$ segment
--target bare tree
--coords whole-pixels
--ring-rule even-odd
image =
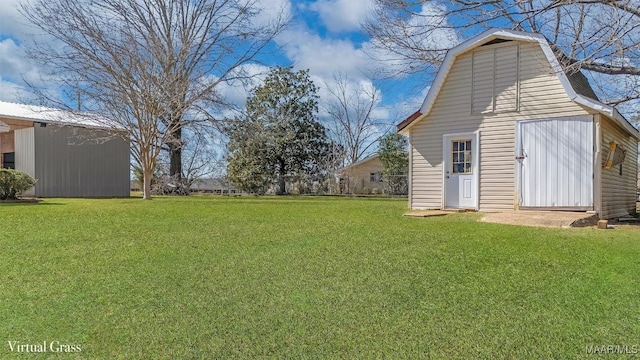
[[[343,167],[361,160],[368,155],[374,152],[377,141],[387,124],[377,123],[374,112],[381,99],[380,93],[370,81],[356,82],[351,82],[345,74],[336,74],[330,83],[325,81],[326,89],[330,96],[326,99],[323,106],[330,118],[327,127],[333,140],[339,145],[344,157]]]
[[[223,101],[215,91],[220,83],[243,77],[241,66],[255,58],[283,28],[287,21],[287,13],[284,8],[272,18],[265,20],[256,0],[28,0],[22,4],[21,11],[30,22],[49,36],[43,41],[35,41],[29,52],[30,57],[44,64],[63,91],[62,99],[84,98],[83,108],[103,115],[118,124],[113,128],[131,140],[133,158],[142,166],[144,174],[144,199],[150,198],[150,179],[163,145],[170,152],[172,172],[182,175],[182,129],[194,122],[206,122],[205,117],[186,121],[186,115],[196,108],[213,106]]]
[[[187,135],[187,140],[184,145],[185,162],[183,168],[183,178],[186,180],[184,184],[190,188],[196,181],[203,178],[211,177],[222,170],[223,157],[219,154],[216,144],[212,143],[213,136],[211,133],[212,129],[204,129],[204,131],[196,131]]]
[[[377,51],[401,62],[397,70],[401,73],[414,73],[435,69],[442,60],[447,48],[468,37],[490,27],[510,27],[516,30],[540,33],[546,37],[567,71],[589,70],[599,89],[604,101],[615,105],[629,103],[640,98],[640,0],[546,0],[540,1],[500,0],[454,0],[447,2],[428,0],[376,0],[374,15],[365,23],[365,29],[374,39],[373,43]]]
[[[171,176],[169,172],[170,166],[169,152],[162,152],[157,160],[156,167],[152,184],[152,193],[164,195],[186,195],[190,193],[194,184],[199,180],[221,174],[224,168],[223,156],[220,153],[220,144],[216,144],[219,135],[213,127],[209,127],[196,128],[190,127],[183,129],[183,158],[182,175],[180,179],[176,176]]]
[[[373,13],[363,25],[365,30],[372,38],[369,52],[372,57],[388,64],[386,76],[404,76],[417,73],[429,76],[434,74],[437,70],[448,49],[457,44],[458,40],[458,34],[448,23],[446,8],[438,2],[429,0],[374,0]]]

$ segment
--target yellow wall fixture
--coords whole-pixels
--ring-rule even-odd
[[[624,162],[626,155],[626,151],[618,144],[614,142],[610,142],[609,147],[609,151],[606,162],[605,161],[604,168],[609,169]]]

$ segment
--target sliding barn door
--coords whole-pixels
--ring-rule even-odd
[[[519,168],[519,185],[520,207],[593,209],[593,178],[594,150],[593,120],[591,116],[574,117],[531,121],[523,121],[518,123],[518,147],[516,152]]]

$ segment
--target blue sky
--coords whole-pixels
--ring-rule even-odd
[[[292,22],[289,28],[277,37],[273,45],[274,51],[260,57],[261,63],[246,65],[247,72],[258,75],[266,73],[270,65],[292,65],[297,69],[309,69],[313,80],[320,89],[319,93],[321,104],[330,97],[326,90],[337,74],[348,77],[350,91],[355,92],[361,90],[377,92],[381,99],[375,111],[376,121],[389,124],[388,129],[418,109],[430,85],[430,78],[422,76],[392,78],[382,81],[371,81],[380,74],[380,68],[394,69],[394,61],[373,60],[372,55],[379,59],[391,59],[390,55],[374,48],[371,41],[363,31],[361,25],[371,13],[373,0],[256,0],[263,9],[260,13],[258,21],[267,19],[283,7],[292,14]],[[35,30],[29,27],[17,10],[18,0],[0,0],[0,13],[2,17],[0,24],[0,100],[30,103],[30,96],[23,79],[41,86],[42,69],[37,65],[30,63],[24,55],[24,44]],[[234,84],[229,84],[219,89],[226,98],[239,105],[243,105],[248,91]],[[443,33],[428,38],[442,48],[455,46],[459,41],[452,32]],[[426,2],[418,12],[438,14],[438,9],[434,2]],[[618,76],[612,83],[616,86],[620,85]],[[465,32],[464,36],[476,35]],[[607,86],[607,81],[600,81]],[[457,19],[446,19],[453,22]]]
[[[261,58],[261,64],[248,65],[248,71],[255,73],[264,73],[271,65],[292,65],[297,69],[309,69],[313,80],[320,88],[321,101],[328,98],[326,87],[330,85],[335,74],[347,76],[353,89],[359,88],[378,91],[382,98],[376,109],[375,115],[380,122],[394,124],[410,114],[418,108],[428,88],[428,84],[418,84],[414,78],[398,78],[382,81],[371,81],[381,63],[372,59],[370,39],[364,34],[360,25],[370,13],[372,0],[261,0],[264,6],[272,9],[283,7],[291,11],[293,21],[290,27],[276,39],[274,52]],[[18,102],[30,102],[30,96],[23,79],[35,83],[41,82],[39,65],[31,64],[25,56],[23,42],[28,39],[32,31],[17,10],[18,0],[1,0],[0,5],[0,14],[4,14],[0,25],[0,100]],[[223,94],[238,104],[243,103],[247,94],[246,89],[233,86],[222,89]]]

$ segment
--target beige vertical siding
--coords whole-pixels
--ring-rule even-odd
[[[612,141],[622,146],[627,152],[625,160],[622,165],[622,175],[620,175],[620,166],[614,166],[609,169],[601,168],[601,180],[602,188],[601,192],[602,202],[602,208],[600,217],[605,219],[624,216],[634,211],[636,207],[636,179],[638,172],[637,166],[638,150],[638,144],[636,139],[629,135],[617,126],[613,121],[604,116],[600,116],[601,124],[602,140],[601,144],[602,150],[600,167],[604,166],[609,152],[609,145]]]
[[[472,112],[476,114],[493,111],[493,102],[494,72],[494,58],[495,58],[493,49],[484,49],[481,51],[477,51],[472,54],[472,77],[473,81],[467,86],[471,85],[472,89]]]
[[[495,68],[494,97],[494,112],[517,111],[518,70],[518,46],[507,46],[505,47],[499,47],[495,49]]]
[[[410,129],[412,171],[411,206],[415,208],[440,208],[442,204],[442,165],[443,161],[442,138],[444,134],[479,131],[480,182],[479,195],[479,209],[485,211],[514,209],[515,195],[515,123],[519,120],[552,118],[587,114],[586,110],[569,99],[560,82],[537,43],[509,42],[480,47],[478,52],[492,48],[511,47],[511,52],[519,47],[519,61],[510,65],[516,67],[519,81],[517,85],[520,95],[518,112],[472,113],[472,79],[479,78],[478,68],[491,69],[490,65],[478,61],[493,61],[493,56],[481,56],[473,59],[473,52],[458,55],[434,103],[430,113]],[[508,62],[501,62],[501,66],[510,66]],[[506,86],[507,92],[514,87]],[[473,109],[478,110],[474,102]]]

